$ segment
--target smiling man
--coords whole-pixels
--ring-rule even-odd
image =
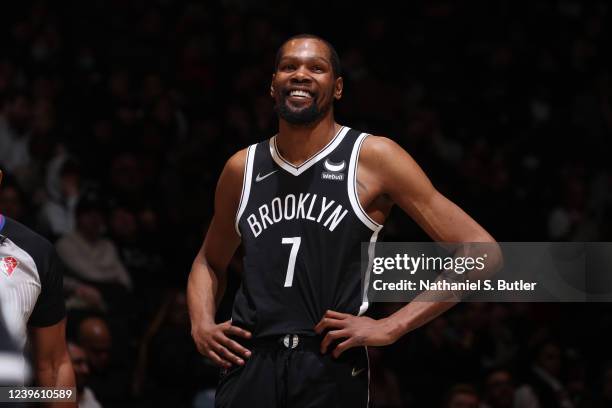
[[[369,307],[361,279],[371,271],[361,270],[361,242],[375,242],[393,205],[397,205],[406,212],[436,241],[457,242],[494,242],[493,238],[469,216],[438,192],[409,154],[390,139],[366,134],[335,122],[333,104],[342,97],[343,86],[338,55],[328,42],[314,35],[298,35],[287,40],[278,51],[270,91],[279,119],[279,133],[269,139],[240,151],[229,159],[219,179],[215,200],[215,213],[202,247],[193,263],[188,286],[188,297],[193,337],[200,352],[225,369],[217,390],[216,403],[218,407],[344,407],[365,407],[369,404],[367,346],[389,345],[406,333],[424,324],[452,306],[451,302],[412,302],[390,316],[376,321],[363,315]],[[215,324],[215,311],[224,289],[226,267],[241,242],[244,248],[242,284],[235,298],[231,321]]]

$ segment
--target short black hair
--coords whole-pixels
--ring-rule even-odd
[[[314,39],[323,42],[329,50],[332,68],[333,73],[335,78],[342,76],[342,72],[340,60],[339,56],[333,45],[329,42],[321,37],[313,34],[305,33],[301,33],[293,36],[284,41],[278,49],[276,54],[274,68],[275,72],[277,70],[282,56],[282,52],[284,45],[293,40],[300,39]]]

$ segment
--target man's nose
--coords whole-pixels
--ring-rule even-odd
[[[292,82],[309,82],[311,79],[305,67],[298,67],[291,78]]]

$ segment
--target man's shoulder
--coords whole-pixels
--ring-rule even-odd
[[[398,151],[398,149],[402,149],[397,143],[388,137],[369,134],[364,140],[360,152],[360,163],[364,161],[369,162],[369,161],[376,162],[383,160]]]
[[[252,148],[256,148],[260,145],[269,143],[270,139],[265,139],[236,151],[226,162],[224,169],[224,173],[225,172],[232,176],[238,177],[242,179],[246,165],[247,160],[249,155],[249,150]]]
[[[19,246],[28,252],[35,252],[42,255],[52,252],[54,247],[49,240],[44,237],[23,224],[11,218],[4,216],[5,220],[5,224],[2,230],[2,234]]]
[[[44,276],[47,272],[52,264],[55,256],[55,248],[47,239],[16,220],[5,217],[5,224],[2,230],[2,234],[11,242],[4,248],[9,254],[13,254],[18,259],[26,254],[31,260],[39,276]],[[20,261],[26,261],[24,258]]]
[[[232,154],[226,163],[226,168],[233,171],[238,171],[242,172],[246,162],[249,146],[239,150]]]

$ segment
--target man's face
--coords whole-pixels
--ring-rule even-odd
[[[283,46],[281,58],[272,79],[271,90],[271,95],[274,99],[278,115],[289,123],[297,125],[308,125],[316,122],[328,112],[332,106],[334,99],[340,99],[342,94],[342,78],[335,78],[330,57],[330,51],[324,43],[316,39],[293,39]]]
[[[110,362],[111,342],[110,338],[106,337],[97,337],[84,344],[84,348],[91,368],[97,372],[104,372],[107,368]]]
[[[487,378],[486,385],[489,402],[496,407],[505,406],[512,406],[513,402],[514,388],[511,376],[507,371],[498,371],[493,373]]]
[[[479,399],[476,395],[465,393],[457,393],[452,399],[449,404],[449,408],[478,408],[479,404]]]
[[[86,384],[90,372],[87,357],[85,351],[80,347],[72,343],[68,343],[68,351],[70,356],[76,379],[76,385],[80,393]]]
[[[561,351],[557,345],[553,344],[547,344],[540,352],[538,362],[539,366],[545,369],[549,373],[554,376],[559,376],[561,369]]]

